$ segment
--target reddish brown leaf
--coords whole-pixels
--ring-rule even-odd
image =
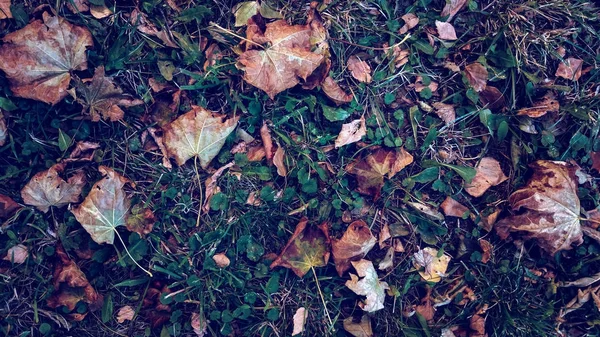
[[[493,254],[493,248],[492,244],[488,241],[483,239],[479,239],[479,244],[482,251],[482,253],[481,262],[485,264],[486,263],[490,260]]]
[[[486,157],[481,159],[481,160],[476,168],[476,174],[472,181],[465,185],[465,191],[475,197],[481,197],[490,187],[499,185],[500,184],[508,179],[504,174],[497,159]]]
[[[526,239],[535,239],[542,249],[553,255],[558,251],[571,249],[573,244],[578,245],[583,242],[580,221],[580,202],[577,195],[578,183],[581,172],[579,166],[573,163],[540,160],[530,164],[533,174],[526,186],[512,193],[509,199],[512,209],[520,213],[501,220],[496,224],[496,230],[501,238],[506,239],[511,232],[517,232]]]
[[[358,58],[357,56],[353,55],[348,60],[347,65],[348,69],[351,73],[352,77],[361,82],[370,83],[372,79],[371,74],[371,69],[369,65],[364,61]]]
[[[310,270],[315,267],[321,267],[327,265],[330,254],[329,224],[326,221],[317,227],[313,226],[307,226],[308,222],[308,218],[303,218],[297,225],[294,233],[276,260],[274,260],[270,266],[271,269],[279,266],[291,269],[297,276],[302,277]]]
[[[287,169],[285,163],[285,150],[280,146],[278,146],[273,157],[273,164],[276,166],[278,175],[284,177],[287,175]]]
[[[4,195],[0,194],[0,219],[5,219],[13,215],[13,214],[16,210],[20,208],[20,206],[9,197]]]
[[[65,168],[66,163],[60,163],[54,165],[47,170],[37,173],[25,186],[21,191],[21,195],[25,204],[34,206],[43,212],[47,212],[51,206],[59,208],[68,204],[78,202],[80,195],[85,184],[85,175],[83,171],[78,171],[66,181],[60,177]]]
[[[43,12],[43,20],[36,20],[19,30],[6,35],[3,39],[4,43],[0,48],[0,69],[4,71],[10,83],[11,89],[16,96],[33,99],[54,105],[60,101],[67,95],[67,91],[71,78],[70,72],[76,70],[83,70],[87,69],[86,49],[94,44],[89,31],[85,28],[73,25],[62,18]]]
[[[266,122],[263,122],[263,124],[260,130],[261,139],[264,147],[267,160],[268,163],[272,163],[273,158],[274,154],[274,148],[272,138],[270,132],[270,131]]]
[[[591,152],[590,155],[592,162],[592,168],[596,170],[598,172],[600,172],[600,152]]]
[[[331,77],[326,77],[321,87],[326,96],[332,100],[337,106],[342,104],[351,102],[353,99],[353,94],[346,94],[342,89]]]
[[[461,204],[460,203],[449,196],[447,196],[440,206],[442,210],[446,216],[458,217],[462,217],[469,211],[467,207]]]
[[[372,249],[377,241],[375,237],[372,234],[367,224],[361,220],[357,220],[350,224],[341,239],[332,239],[332,252],[337,272],[340,276],[351,267],[351,262],[360,260]]]
[[[504,109],[506,105],[505,99],[502,93],[499,89],[491,85],[487,85],[480,93],[479,91],[479,96],[481,103],[488,107],[491,111],[499,111]]]
[[[472,88],[476,91],[479,92],[483,91],[487,86],[488,72],[486,68],[479,62],[475,62],[465,66],[464,72],[467,79]]]
[[[384,183],[384,177],[392,178],[397,173],[405,167],[413,162],[413,157],[402,148],[395,150],[378,149],[375,153],[370,154],[363,158],[350,163],[346,168],[347,172],[354,175],[356,178],[358,187],[357,189],[360,193],[373,196],[375,200],[379,198],[381,189]]]
[[[525,115],[533,118],[537,118],[545,115],[551,112],[558,112],[560,108],[560,103],[556,98],[553,92],[549,91],[540,99],[535,102],[533,107],[527,108],[523,108],[518,110],[517,115]]]
[[[0,0],[0,20],[2,19],[11,18],[13,17],[11,11],[10,7],[11,5],[11,0]]]
[[[564,78],[569,80],[576,81],[580,78],[582,74],[582,70],[583,60],[570,57],[560,62],[555,74],[555,76]]]

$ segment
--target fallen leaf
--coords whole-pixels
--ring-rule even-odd
[[[393,61],[395,66],[395,68],[399,68],[408,63],[410,54],[410,50],[408,49],[402,49],[398,46],[395,46],[392,48],[392,52],[391,56],[393,57]]]
[[[386,223],[385,223],[382,228],[379,234],[378,241],[380,250],[381,249],[382,249],[386,246],[385,241],[391,238],[392,238],[391,231],[390,233],[389,225]]]
[[[153,281],[148,288],[142,302],[142,308],[146,309],[144,315],[152,328],[156,328],[164,325],[170,319],[172,310],[170,306],[161,302],[161,299],[171,293],[169,287],[160,281]],[[191,323],[193,328],[195,325],[194,316],[192,313],[192,319]],[[200,315],[199,320],[203,321],[204,317]],[[200,323],[199,327],[202,327]]]
[[[400,34],[404,34],[408,32],[411,29],[417,26],[419,22],[419,18],[413,13],[407,13],[401,17],[405,24],[400,28],[399,32]]]
[[[558,251],[571,249],[573,244],[578,245],[583,242],[580,220],[580,202],[577,194],[580,169],[576,164],[564,162],[539,160],[529,165],[533,170],[533,174],[526,186],[512,193],[508,199],[514,211],[523,210],[520,214],[514,215],[501,220],[496,225],[496,229],[501,239],[506,239],[511,232],[518,232],[526,239],[535,239],[542,249],[553,255]]]
[[[442,210],[446,216],[457,217],[461,217],[461,218],[469,211],[467,207],[461,204],[457,201],[449,196],[447,196],[440,206]]]
[[[94,311],[102,307],[103,301],[102,295],[98,294],[88,281],[85,275],[73,261],[68,256],[60,244],[56,248],[57,261],[55,262],[53,278],[54,293],[47,299],[47,305],[52,308],[56,308],[60,306],[66,306],[69,311],[73,311],[77,303],[81,301],[88,303],[90,310]]]
[[[0,111],[0,146],[2,146],[5,144],[6,140],[8,137],[8,130],[7,126],[6,121],[2,113],[2,111]]]
[[[191,325],[193,329],[193,330],[197,337],[202,337],[207,336],[207,332],[208,324],[211,322],[205,318],[204,315],[202,315],[196,312],[192,313],[191,321]]]
[[[262,125],[260,131],[261,138],[265,152],[266,157],[268,162],[271,163],[273,159],[274,153],[274,148],[272,138],[267,124],[264,120]]]
[[[366,134],[366,125],[364,115],[359,119],[343,125],[342,124],[342,128],[335,141],[335,149],[361,140]]]
[[[16,210],[20,208],[20,206],[9,197],[4,195],[0,194],[0,219],[5,219],[11,216]]]
[[[479,244],[482,251],[482,253],[481,262],[485,264],[490,260],[493,254],[493,248],[492,244],[488,241],[483,239],[479,239]]]
[[[205,60],[206,60],[203,66],[203,69],[206,73],[210,67],[214,67],[217,63],[218,61],[222,59],[224,55],[218,45],[219,44],[213,43],[205,50]]]
[[[438,257],[439,253],[437,249],[429,247],[427,247],[420,250],[413,255],[413,266],[418,269],[419,274],[425,281],[437,283],[444,276],[451,258],[450,256],[443,254]]]
[[[302,333],[304,330],[305,322],[306,324],[307,314],[305,307],[301,307],[296,310],[296,311],[293,317],[293,329],[292,336],[298,335]]]
[[[100,144],[92,142],[84,141],[77,142],[75,147],[67,159],[64,160],[64,162],[87,162],[91,161],[94,157],[95,151],[96,149],[100,148]]]
[[[236,163],[233,161],[223,166],[217,170],[209,177],[205,181],[205,199],[204,204],[202,210],[207,213],[210,209],[210,201],[214,195],[220,191],[217,184],[218,180],[226,169],[233,167],[232,166]]]
[[[435,110],[436,114],[444,121],[446,125],[450,125],[453,124],[456,118],[454,106],[450,104],[447,104],[439,102],[436,102],[431,105],[435,108]]]
[[[124,188],[125,184],[132,184],[129,180],[116,172],[112,169],[105,166],[101,166],[97,169],[104,175],[102,179],[95,183],[91,190],[83,202],[79,205],[73,208],[72,212],[77,220],[90,235],[93,240],[99,244],[107,243],[113,245],[116,228],[120,226],[126,226],[129,214],[131,202],[129,198],[125,193]]]
[[[348,94],[330,77],[326,77],[323,83],[322,83],[321,87],[326,96],[332,100],[337,106],[342,104],[351,102],[353,99],[353,94]]]
[[[504,97],[502,93],[499,89],[495,87],[490,85],[486,85],[486,87],[479,93],[479,97],[482,104],[488,108],[493,111],[499,111],[503,110],[506,106],[506,102]]]
[[[385,294],[385,290],[389,289],[388,284],[379,280],[377,273],[371,261],[363,259],[359,261],[351,261],[352,265],[356,270],[359,276],[350,273],[351,280],[346,281],[345,285],[356,294],[366,296],[366,300],[358,304],[365,312],[374,312],[384,308]],[[362,276],[362,280],[358,278]]]
[[[590,152],[590,155],[592,163],[592,168],[596,170],[598,172],[600,172],[600,152]]]
[[[144,237],[152,232],[153,226],[156,221],[153,211],[149,208],[144,208],[141,204],[137,204],[132,207],[130,213],[127,217],[125,224],[126,227],[129,231],[137,233],[142,237]]]
[[[332,239],[332,253],[337,272],[340,276],[351,267],[351,261],[357,261],[361,259],[373,248],[377,241],[366,223],[362,220],[356,220],[350,224],[341,239]]]
[[[216,264],[219,268],[225,268],[230,265],[230,260],[226,255],[225,253],[220,253],[216,254],[212,257]]]
[[[470,85],[476,92],[480,92],[484,90],[487,86],[488,72],[486,68],[479,62],[475,62],[465,66],[464,73]]]
[[[540,99],[534,102],[533,107],[519,109],[516,115],[525,115],[533,118],[537,118],[545,115],[551,112],[559,112],[560,104],[553,92],[549,91]]]
[[[6,255],[3,259],[3,260],[18,264],[21,264],[25,262],[25,261],[28,257],[29,256],[28,249],[25,245],[22,244],[18,244],[8,249]]]
[[[246,25],[249,19],[255,15],[260,14],[264,18],[275,19],[279,19],[283,18],[279,12],[274,10],[270,8],[265,4],[260,4],[256,1],[248,1],[239,3],[233,7],[232,12],[235,18],[235,27],[241,27]]]
[[[318,226],[307,226],[308,222],[308,218],[302,218],[298,224],[292,236],[278,257],[271,263],[270,268],[272,269],[278,266],[292,269],[296,275],[302,278],[307,272],[315,267],[319,267],[326,266],[330,255],[330,251],[329,224],[325,222]]]
[[[416,201],[418,202],[407,202],[405,203],[421,213],[425,215],[431,219],[439,221],[444,221],[444,217],[437,209],[432,206],[431,205],[420,202]]]
[[[578,81],[582,74],[582,70],[583,60],[575,58],[570,57],[560,62],[555,74],[555,76],[564,78],[570,80],[574,81]]]
[[[91,4],[90,7],[90,13],[94,18],[98,19],[102,19],[107,17],[113,14],[112,10],[110,10],[107,6],[103,5],[97,5]]]
[[[86,54],[87,48],[93,45],[92,37],[89,31],[83,27],[72,25],[64,19],[44,12],[43,20],[35,20],[20,30],[7,34],[3,39],[4,43],[0,48],[0,67],[5,73],[9,81],[12,92],[19,97],[34,99],[54,105],[59,102],[67,95],[67,91],[71,78],[70,71],[87,70],[87,61]]]
[[[350,70],[352,77],[361,82],[366,83],[370,83],[372,80],[371,73],[371,69],[369,65],[364,61],[353,55],[348,59],[347,64],[348,70]]]
[[[11,4],[11,0],[0,0],[0,19],[12,18],[13,17],[10,9]]]
[[[508,179],[504,174],[499,163],[496,159],[489,157],[483,157],[476,168],[476,174],[471,182],[465,184],[465,191],[471,195],[471,196],[478,197],[482,196],[490,187],[499,185],[500,184]]]
[[[132,98],[131,96],[125,95],[121,89],[115,85],[111,78],[105,76],[104,66],[100,66],[96,68],[93,78],[87,85],[81,83],[76,86],[78,94],[77,101],[83,105],[83,111],[88,113],[93,122],[98,122],[101,118],[113,121],[117,121],[122,120],[124,116],[124,112],[120,107],[129,107],[143,104],[142,100]]]
[[[117,322],[121,324],[125,322],[126,321],[132,321],[135,315],[135,311],[132,307],[127,305],[120,308],[117,313],[117,319],[116,317]]]
[[[131,12],[129,20],[130,24],[134,25],[139,32],[152,36],[156,37],[162,41],[167,47],[176,48],[180,48],[173,40],[169,33],[165,30],[160,30],[151,22],[146,14],[136,9]]]
[[[371,320],[368,315],[362,315],[361,319],[358,323],[354,321],[353,317],[349,317],[343,320],[343,327],[347,332],[353,336],[358,337],[374,337],[371,324]]]
[[[151,127],[148,128],[148,133],[149,133],[159,149],[161,153],[162,157],[162,165],[166,168],[170,170],[172,169],[172,165],[169,159],[169,155],[167,151],[166,147],[164,143],[164,139],[162,130],[159,130],[155,128]]]
[[[379,262],[378,269],[381,270],[385,270],[393,267],[394,258],[395,252],[395,248],[393,247],[389,247],[385,255],[383,260]]]
[[[358,187],[357,189],[360,193],[372,196],[376,201],[379,197],[384,183],[384,177],[392,178],[394,175],[413,162],[413,156],[404,150],[404,148],[394,150],[378,149],[375,153],[370,154],[363,158],[352,162],[346,166],[346,171],[356,177]]]
[[[422,316],[426,321],[430,321],[434,319],[435,313],[435,309],[433,305],[433,300],[431,297],[432,289],[431,287],[427,287],[427,292],[425,296],[421,299],[421,303],[416,307],[416,312]]]
[[[66,181],[59,176],[64,172],[66,163],[60,163],[54,165],[47,170],[37,173],[24,187],[21,191],[21,195],[25,204],[34,206],[44,213],[48,212],[49,208],[53,206],[59,208],[68,204],[78,202],[80,195],[85,184],[85,175],[83,171],[78,171],[74,174]]]
[[[450,0],[450,1],[446,3],[440,15],[441,17],[445,17],[448,16],[447,21],[446,19],[447,22],[451,21],[454,16],[465,6],[468,1],[469,0]]]
[[[472,330],[469,336],[470,337],[484,337],[488,335],[485,332],[485,319],[482,315],[476,314],[471,317],[469,325],[470,329]]]
[[[197,156],[200,166],[205,170],[216,155],[217,155],[224,144],[226,139],[235,128],[239,119],[239,116],[223,121],[224,116],[218,115],[204,108],[197,106],[192,106],[192,110],[182,115],[174,121],[164,126],[164,143],[170,157],[174,158],[179,166],[184,165],[186,161]]]
[[[307,81],[309,76],[327,60],[326,55],[313,52],[312,48],[318,40],[322,40],[318,37],[319,32],[312,27],[310,23],[303,25],[290,25],[283,19],[267,24],[264,33],[260,32],[251,39],[260,44],[270,44],[270,46],[259,50],[254,49],[248,50],[241,54],[238,59],[238,67],[244,71],[244,80],[250,84],[266,92],[273,100],[275,95],[300,83],[301,80]]]
[[[436,20],[435,23],[439,38],[443,40],[446,40],[453,41],[458,39],[453,25],[447,22],[443,22]]]
[[[278,175],[284,177],[287,175],[287,169],[285,165],[285,150],[280,146],[278,146],[273,157],[273,164],[276,166]]]
[[[437,82],[433,81],[430,80],[428,85],[423,84],[423,77],[421,76],[417,76],[415,82],[414,87],[416,92],[420,93],[421,92],[426,88],[428,88],[433,92],[437,91],[439,85]]]

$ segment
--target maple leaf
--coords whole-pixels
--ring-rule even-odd
[[[332,240],[332,252],[337,271],[340,276],[347,270],[350,269],[351,261],[356,261],[362,259],[374,246],[377,241],[375,237],[372,234],[367,224],[361,220],[357,220],[350,224],[341,239],[337,240],[337,239]]]
[[[167,151],[170,157],[174,158],[179,166],[183,165],[190,158],[197,157],[202,168],[206,169],[212,160],[219,152],[228,136],[236,127],[239,117],[230,118],[223,122],[224,116],[218,115],[204,108],[197,106],[193,106],[191,110],[163,127],[164,133],[163,140]]]
[[[526,186],[512,193],[508,199],[514,211],[524,210],[521,214],[516,214],[501,220],[496,225],[496,230],[501,238],[506,239],[510,232],[517,232],[527,239],[535,239],[542,249],[553,255],[558,251],[571,249],[572,244],[580,245],[583,241],[580,220],[580,201],[577,195],[578,183],[582,177],[579,166],[573,163],[539,160],[529,165],[533,170],[533,174]]]
[[[329,226],[327,221],[316,227],[312,226],[307,226],[308,222],[308,218],[302,218],[298,224],[292,236],[276,260],[274,260],[270,266],[271,269],[279,266],[292,269],[297,276],[302,277],[310,270],[316,267],[326,266],[330,255],[329,249],[330,243],[328,228]]]
[[[115,85],[111,78],[105,76],[104,66],[99,66],[96,69],[93,77],[87,86],[82,83],[76,86],[79,94],[77,98],[78,102],[83,105],[83,111],[88,113],[91,117],[92,121],[97,122],[102,118],[107,119],[114,122],[123,119],[124,113],[120,107],[128,107],[143,104],[142,100],[132,98],[131,96],[125,95],[121,89]]]
[[[60,101],[66,96],[71,77],[70,71],[87,69],[86,49],[93,45],[92,36],[86,28],[73,25],[62,18],[43,12],[43,20],[36,20],[19,30],[6,35],[3,39],[4,43],[0,48],[0,67],[5,73],[10,82],[11,89],[16,96],[33,99],[54,105]]]
[[[574,81],[578,81],[582,74],[582,70],[583,60],[575,58],[570,57],[560,62],[555,74],[555,76],[564,78],[570,80]]]
[[[387,283],[379,280],[377,273],[371,261],[363,259],[359,261],[352,261],[351,263],[359,275],[350,274],[351,279],[345,282],[346,287],[347,287],[358,295],[362,295],[366,296],[366,300],[359,304],[364,311],[369,312],[373,312],[384,308],[385,292],[389,287]],[[358,278],[362,276],[362,280]]]
[[[13,18],[12,13],[10,8],[11,4],[11,0],[0,0],[0,19]]]
[[[354,96],[352,94],[348,94],[342,90],[342,89],[331,77],[327,77],[322,84],[321,88],[327,97],[331,99],[336,105],[340,105],[346,103],[352,102]]]
[[[68,257],[62,245],[58,244],[56,250],[57,261],[55,263],[53,278],[54,292],[47,300],[48,307],[55,308],[62,306],[66,306],[70,311],[74,310],[76,305],[79,301],[83,301],[89,304],[90,310],[94,311],[101,307],[103,302],[103,296],[97,293],[95,289],[90,284],[85,275],[75,263]]]
[[[434,282],[436,283],[440,281],[442,276],[444,276],[451,258],[447,255],[443,254],[439,256],[438,249],[427,247],[420,250],[413,255],[413,264],[415,268],[419,269],[419,273],[424,280],[430,282]]]
[[[83,202],[72,210],[72,212],[77,220],[90,235],[93,240],[99,244],[108,243],[113,245],[116,228],[127,224],[131,202],[123,189],[126,184],[132,184],[129,180],[116,172],[112,169],[105,166],[100,166],[99,170],[104,176],[102,179],[95,183],[90,192]]]
[[[353,55],[348,59],[347,64],[348,70],[350,70],[352,77],[353,77],[360,82],[366,83],[370,83],[372,80],[371,73],[371,69],[369,65],[364,61],[358,58],[357,56]]]
[[[485,89],[487,85],[488,73],[487,69],[479,62],[475,62],[465,66],[464,72],[467,79],[472,88],[477,92],[481,92]]]
[[[435,23],[438,34],[440,39],[444,40],[453,41],[458,39],[453,25],[449,23],[445,22],[437,21],[436,19]]]
[[[465,184],[465,191],[475,197],[481,197],[490,187],[499,185],[500,184],[508,179],[504,174],[499,163],[496,159],[489,157],[483,157],[476,168],[476,172],[475,176],[470,183]]]
[[[375,153],[370,154],[363,158],[350,163],[346,168],[349,173],[355,175],[358,186],[358,191],[363,194],[373,196],[375,200],[379,198],[384,182],[384,177],[392,178],[397,173],[405,167],[413,162],[413,157],[402,148],[395,150],[378,149]]]
[[[59,176],[65,169],[66,163],[60,163],[54,165],[47,170],[37,173],[24,187],[21,191],[21,195],[25,204],[34,206],[44,213],[48,212],[49,208],[53,206],[59,208],[68,204],[78,202],[80,195],[85,184],[85,176],[83,171],[78,171],[66,181]]]
[[[269,43],[271,46],[258,50],[254,49],[246,51],[239,56],[237,66],[244,71],[244,80],[254,86],[266,92],[273,100],[275,95],[298,84],[302,81],[307,81],[309,76],[326,61],[328,52],[317,53],[312,51],[312,47],[322,39],[319,35],[319,31],[314,29],[311,24],[290,26],[284,19],[267,24],[264,33],[259,32],[253,36],[252,40],[259,44]]]
[[[342,129],[339,134],[335,141],[335,148],[339,148],[339,147],[353,143],[359,141],[362,137],[366,135],[366,125],[365,120],[363,115],[360,119],[342,125]]]
[[[358,323],[354,321],[353,317],[349,317],[343,320],[343,328],[349,333],[353,336],[358,337],[373,337],[373,333],[371,324],[371,320],[367,315],[363,315]]]

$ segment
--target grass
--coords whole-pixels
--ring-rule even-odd
[[[308,314],[305,336],[348,336],[341,321],[364,314],[356,304],[362,299],[343,285],[349,276],[338,277],[332,263],[301,278],[286,268],[269,269],[269,264],[285,245],[299,219],[306,214],[313,223],[330,220],[332,237],[339,238],[346,229],[345,217],[363,218],[377,234],[385,223],[401,229],[405,252],[396,254],[393,270],[378,275],[392,287],[383,310],[369,316],[378,336],[438,336],[443,328],[453,328],[457,336],[470,335],[469,320],[485,304],[486,333],[490,336],[555,336],[559,311],[577,294],[577,289],[556,287],[559,282],[596,274],[600,245],[591,239],[573,250],[546,257],[532,242],[516,246],[477,226],[481,217],[508,208],[507,195],[527,181],[527,164],[537,159],[574,160],[593,175],[592,182],[579,190],[583,209],[598,207],[597,173],[591,170],[590,151],[600,151],[598,137],[599,18],[594,3],[579,1],[470,1],[453,21],[459,40],[429,46],[427,27],[434,27],[444,1],[333,1],[320,13],[327,22],[332,59],[331,77],[355,94],[355,101],[337,108],[318,90],[289,89],[272,99],[243,81],[232,50],[245,30],[233,27],[233,1],[173,1],[184,9],[195,8],[197,15],[187,21],[163,0],[143,0],[138,6],[161,30],[168,26],[180,48],[167,48],[159,39],[141,33],[128,23],[127,15],[137,5],[132,1],[119,1],[114,15],[102,20],[68,11],[65,1],[33,1],[14,4],[15,19],[0,21],[2,37],[41,15],[33,10],[44,3],[74,24],[87,27],[93,33],[95,46],[88,54],[90,69],[75,75],[90,78],[94,68],[103,64],[124,91],[144,99],[146,105],[127,109],[124,121],[92,123],[81,116],[81,108],[70,96],[54,107],[14,96],[0,73],[0,106],[9,123],[9,140],[0,149],[0,193],[21,202],[19,191],[31,177],[71,153],[58,147],[59,129],[73,141],[86,140],[101,144],[92,162],[76,164],[68,170],[83,168],[90,183],[100,178],[96,165],[110,166],[137,183],[132,198],[153,209],[157,220],[151,233],[144,238],[124,230],[119,232],[136,262],[152,271],[152,279],[136,266],[118,241],[114,246],[95,244],[66,207],[44,214],[28,206],[1,224],[0,253],[19,243],[30,248],[31,256],[24,264],[0,263],[0,329],[7,336],[194,336],[189,317],[200,312],[209,320],[207,336],[290,336],[295,309],[306,307]],[[241,116],[239,127],[258,138],[262,121],[268,121],[274,139],[286,147],[289,175],[278,178],[275,168],[228,152],[236,142],[232,136],[212,165],[215,169],[235,159],[241,171],[240,178],[227,173],[218,180],[221,193],[197,226],[200,193],[209,174],[189,164],[169,170],[161,166],[160,152],[142,141],[149,126],[157,126],[152,118],[171,102],[171,93],[153,93],[147,79],[165,80],[158,63],[167,61],[175,66],[173,84],[183,90],[178,114],[188,111],[190,105],[200,105],[217,112]],[[355,192],[355,179],[343,170],[349,162],[369,152],[372,146],[403,146],[415,156],[415,162],[385,184],[379,201]],[[54,292],[52,278],[56,245],[60,242],[105,300],[102,309],[90,312],[83,301],[73,311],[47,308],[46,299]],[[561,60],[556,48],[565,47],[568,56],[583,59],[588,71],[577,83],[559,79],[551,84],[561,99],[560,115],[533,121],[515,115],[519,108],[532,106]],[[464,192],[460,175],[448,167],[428,171],[428,161],[472,167],[486,155],[498,159],[510,180],[475,199]],[[445,60],[462,66],[478,60],[487,64],[490,74],[488,85],[496,86],[506,99],[506,109],[489,112],[474,97],[462,75],[444,68]],[[453,256],[447,277],[435,285],[422,281],[412,264],[412,253],[425,246],[435,246]],[[329,151],[324,147],[333,143],[343,122],[330,122],[323,111],[350,114],[345,122],[365,115],[368,131],[363,149],[356,144]],[[438,206],[449,194],[469,208],[475,219],[448,218],[434,222],[405,203],[420,200]],[[598,311],[590,301],[560,324],[564,336],[600,336]],[[347,57],[358,54],[370,63],[374,80],[369,86],[353,80],[346,68]],[[268,1],[270,7],[280,9],[291,23],[304,23],[308,2]],[[456,105],[457,123],[450,128],[420,104],[440,101]],[[198,46],[201,39],[218,43],[225,56],[204,73],[205,54]],[[413,312],[430,287],[437,312],[430,323]],[[409,62],[397,70],[383,44],[410,50]],[[421,21],[407,36],[397,33],[404,13],[415,12]],[[411,87],[417,76],[440,83],[436,92],[416,93]],[[118,323],[115,319],[118,310],[127,304],[136,310],[135,320]],[[490,241],[495,250],[490,262],[481,263],[480,238]],[[211,256],[223,252],[231,259],[231,266],[218,269]],[[365,257],[377,263],[384,258],[385,250],[375,249]],[[246,205],[249,193],[260,195],[261,206]],[[522,131],[530,121],[535,126],[536,134]],[[445,304],[444,300],[457,289],[463,289]],[[235,34],[228,34],[211,26],[211,22]],[[507,126],[503,139],[499,135],[502,122]],[[80,322],[73,314],[87,314]],[[476,298],[467,300],[469,288]]]

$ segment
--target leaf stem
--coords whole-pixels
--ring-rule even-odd
[[[113,228],[114,231],[121,242],[122,243],[126,253],[136,265],[151,277],[153,277],[153,274],[140,265],[133,257],[130,253],[127,248],[127,246],[122,238],[116,229],[117,228]]]
[[[314,277],[317,286],[318,292],[322,301],[324,308],[325,312],[329,322],[330,328],[332,331],[334,325],[329,314],[326,303],[324,297],[324,296],[321,290],[319,281],[316,275],[316,272],[313,266],[311,266],[312,273]]]
[[[199,227],[201,219],[201,215],[203,206],[203,195],[202,184],[198,169],[197,162],[198,156],[194,157],[194,167],[197,180],[199,187],[199,204],[197,218],[196,223],[196,227]]]

